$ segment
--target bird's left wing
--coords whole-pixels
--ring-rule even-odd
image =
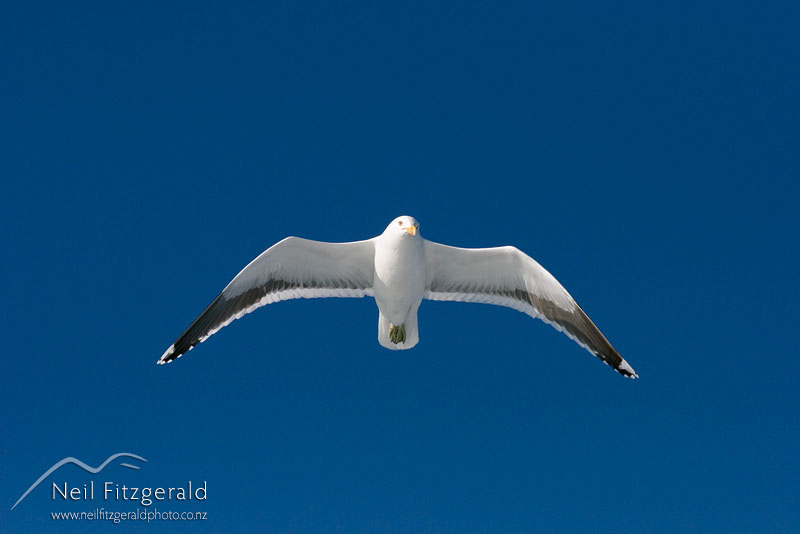
[[[372,295],[374,272],[374,239],[347,243],[326,243],[294,237],[288,237],[266,250],[241,271],[160,358],[158,363],[167,363],[180,356],[233,321],[262,306],[279,301],[298,298],[337,297],[360,297]]]
[[[479,249],[467,249],[448,246],[425,240],[425,251],[427,275],[425,298],[433,300],[476,302],[507,306],[542,320],[562,332],[623,375],[632,378],[638,378],[637,374],[613,347],[576,302],[556,279],[534,260],[516,248],[511,246]]]

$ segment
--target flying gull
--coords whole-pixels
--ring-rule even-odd
[[[420,237],[418,221],[411,216],[402,216],[393,220],[381,235],[368,240],[345,243],[329,243],[289,237],[267,249],[240,272],[159,359],[160,364],[168,363],[184,354],[233,321],[264,305],[297,298],[374,296],[379,310],[378,341],[384,347],[394,350],[410,349],[419,342],[417,312],[423,299],[446,301],[478,302],[509,307],[544,321],[563,333],[624,376],[638,379],[636,372],[618,353],[572,297],[552,275],[529,256],[512,246],[476,249],[457,248],[429,241]]]

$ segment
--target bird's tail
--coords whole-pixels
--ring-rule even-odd
[[[418,331],[417,310],[415,306],[409,313],[404,324],[400,325],[393,325],[381,312],[379,315],[378,338],[379,342],[382,346],[391,350],[403,350],[413,348],[419,340]]]

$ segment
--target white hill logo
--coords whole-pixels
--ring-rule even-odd
[[[144,458],[133,453],[122,452],[111,455],[101,464],[95,468],[88,465],[80,460],[73,457],[67,457],[56,463],[43,473],[22,495],[9,510],[12,510],[34,489],[51,474],[64,465],[69,464],[75,464],[88,472],[94,474],[101,472],[105,467],[116,459],[122,457],[128,457],[145,462],[148,461]],[[139,467],[134,465],[122,462],[120,465],[132,469],[139,469]]]
[[[154,501],[176,500],[180,501],[189,500],[206,500],[207,484],[204,480],[202,484],[193,486],[192,481],[188,481],[186,485],[181,487],[147,487],[143,488],[133,487],[105,480],[97,493],[102,495],[102,500],[127,501],[134,501],[145,507],[150,506]],[[147,463],[147,459],[133,453],[121,452],[110,456],[97,467],[93,467],[74,457],[67,457],[55,463],[40,476],[20,497],[10,509],[13,510],[38,486],[53,473],[66,464],[73,464],[94,475],[102,471],[116,460],[122,458],[128,458]],[[61,499],[65,501],[93,501],[95,497],[95,481],[91,480],[88,484],[70,487],[66,481],[60,485],[55,482],[52,483],[52,500]],[[126,468],[139,470],[139,466],[122,461],[119,465]]]

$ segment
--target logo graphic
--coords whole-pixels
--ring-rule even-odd
[[[127,457],[146,462],[146,459],[135,454],[124,452],[120,452],[110,456],[101,464],[95,468],[73,457],[67,457],[54,464],[46,471],[28,488],[11,508],[12,510],[35,488],[50,475],[61,467],[66,464],[74,464],[80,467],[89,473],[96,474],[103,470],[105,467],[116,459],[122,457]],[[123,462],[118,465],[132,469],[140,469],[140,467],[127,463]]]

